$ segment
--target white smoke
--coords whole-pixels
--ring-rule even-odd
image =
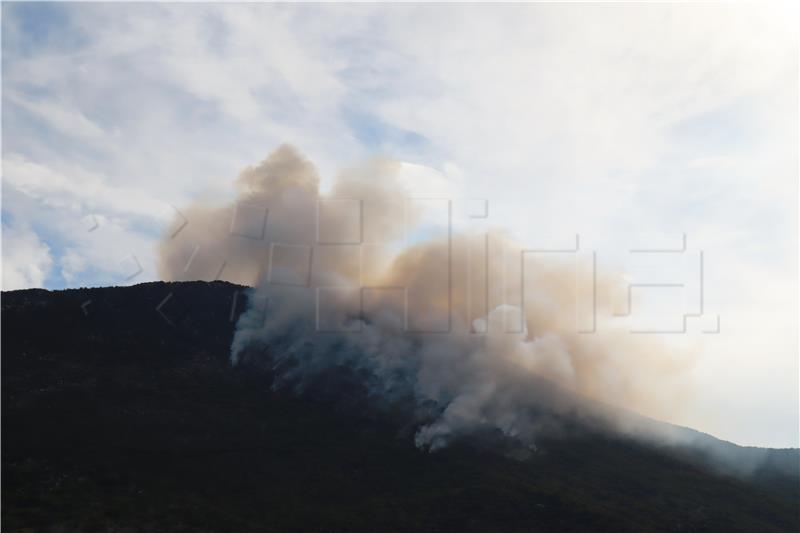
[[[233,206],[194,205],[183,212],[189,223],[175,238],[165,238],[160,248],[163,279],[221,279],[252,286],[248,310],[240,317],[230,353],[233,364],[254,364],[269,368],[276,388],[290,388],[297,393],[339,387],[342,394],[351,385],[357,386],[376,408],[400,406],[417,422],[416,445],[434,450],[471,431],[489,429],[531,444],[548,413],[587,412],[587,398],[661,418],[675,409],[674,397],[685,395],[684,376],[693,354],[669,352],[652,336],[637,336],[610,327],[596,332],[580,327],[612,312],[614,292],[622,285],[619,277],[575,268],[575,263],[522,254],[523,248],[497,229],[477,233],[454,223],[452,199],[412,200],[398,162],[378,159],[340,174],[328,195],[319,192],[319,179],[313,166],[293,149],[284,145],[256,167],[246,169],[236,182],[240,192]],[[439,219],[432,222],[429,206],[439,206]],[[590,293],[592,306],[577,305]]]

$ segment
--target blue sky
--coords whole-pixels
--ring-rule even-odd
[[[696,377],[707,387],[702,406],[680,421],[746,444],[797,445],[797,49],[793,26],[797,14],[771,5],[597,5],[437,6],[3,3],[3,96],[3,289],[136,283],[157,278],[156,245],[175,209],[197,198],[231,199],[231,182],[245,166],[257,163],[282,142],[292,143],[313,161],[328,184],[339,170],[378,153],[402,160],[419,180],[441,180],[459,198],[486,198],[490,203],[491,220],[533,247],[561,247],[578,233],[610,268],[634,269],[626,252],[636,242],[671,242],[685,233],[692,251],[706,251],[709,309],[724,318],[730,332],[705,342]],[[132,256],[142,265],[142,273],[130,280]],[[736,416],[716,418],[720,409],[730,409]]]

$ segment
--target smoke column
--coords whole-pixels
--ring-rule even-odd
[[[594,404],[620,407],[656,418],[668,418],[687,396],[686,374],[694,354],[669,350],[655,336],[631,334],[607,324],[623,285],[621,277],[599,271],[586,254],[537,252],[514,242],[501,229],[474,229],[459,219],[457,198],[413,198],[400,163],[378,158],[339,174],[329,193],[320,194],[318,175],[313,165],[290,146],[282,146],[257,166],[245,169],[235,182],[238,197],[229,205],[195,204],[181,211],[189,223],[177,233],[171,228],[159,247],[161,279],[220,279],[251,286],[247,308],[238,321],[231,349],[232,364],[252,364],[267,368],[273,374],[274,386],[298,393],[358,386],[376,409],[401,407],[416,423],[416,445],[433,450],[446,446],[452,439],[486,428],[531,444],[550,413],[590,413]]]

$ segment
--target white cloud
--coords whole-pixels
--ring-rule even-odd
[[[139,189],[109,184],[105,178],[77,168],[71,175],[61,174],[42,164],[33,162],[18,154],[9,154],[3,158],[3,174],[5,184],[11,186],[46,205],[53,208],[79,212],[109,212],[121,216],[135,216],[151,218],[162,221],[169,212],[167,204]]]
[[[97,141],[103,138],[106,132],[82,113],[56,101],[31,101],[17,94],[11,93],[4,96],[10,101],[29,111],[61,132],[71,136],[75,136],[84,140]]]
[[[2,228],[2,290],[11,290],[35,287],[42,287],[45,279],[53,263],[49,247],[41,241],[38,235],[28,227],[8,226],[4,224]]]
[[[42,164],[32,162],[17,154],[8,154],[3,161],[4,213],[31,226],[45,229],[50,242],[61,249],[60,254],[54,257],[48,252],[47,269],[33,268],[40,275],[13,279],[27,279],[31,286],[43,286],[49,274],[58,275],[67,286],[102,285],[147,281],[155,276],[154,259],[154,244],[160,233],[176,213],[173,208],[138,189],[113,185],[79,167],[74,168],[71,175],[62,174]],[[129,280],[136,270],[126,258],[135,257],[144,270]],[[26,235],[36,235],[32,229],[26,229]]]

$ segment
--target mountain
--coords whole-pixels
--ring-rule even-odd
[[[236,319],[244,306],[243,287],[221,282],[156,283],[132,286],[55,291],[27,290],[2,293],[2,525],[4,531],[305,531],[317,532],[394,531],[467,532],[646,531],[800,531],[800,451],[740,447],[691,430],[640,419],[682,435],[670,444],[639,441],[566,419],[560,431],[538,440],[535,449],[523,448],[493,435],[478,435],[431,454],[413,445],[414,428],[386,413],[375,413],[355,402],[336,402],[325,396],[297,397],[271,391],[269,374],[253,368],[230,366],[228,354]]]

